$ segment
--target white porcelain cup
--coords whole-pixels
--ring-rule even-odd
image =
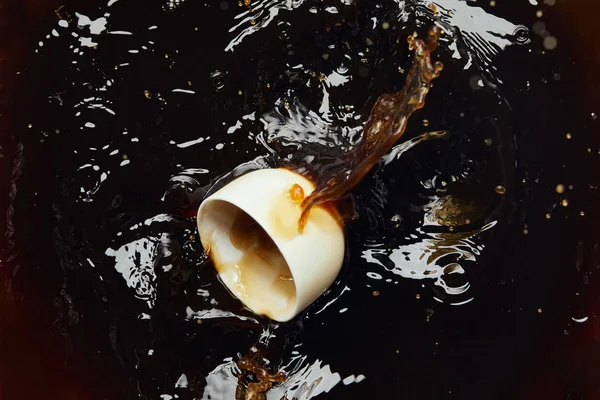
[[[210,255],[222,281],[229,291],[255,313],[265,315],[274,320],[283,322],[291,319],[312,303],[333,283],[342,266],[345,246],[343,225],[336,210],[331,207],[314,206],[311,210],[301,233],[298,222],[301,213],[300,202],[315,189],[314,184],[302,176],[285,169],[263,169],[248,173],[234,180],[203,201],[198,211],[197,220],[201,242]]]

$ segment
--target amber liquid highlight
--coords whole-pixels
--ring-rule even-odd
[[[431,63],[431,54],[437,47],[442,31],[439,27],[434,26],[428,31],[428,43],[416,38],[416,33],[408,37],[409,50],[414,50],[414,62],[407,76],[405,86],[401,91],[394,93],[386,93],[380,96],[372,109],[371,114],[363,131],[363,137],[360,146],[347,154],[343,169],[333,172],[330,177],[302,202],[302,212],[299,222],[300,230],[304,227],[308,214],[313,206],[338,200],[345,194],[356,186],[379,160],[397,141],[404,134],[409,117],[417,110],[422,108],[425,103],[425,98],[430,89],[432,80],[438,77],[444,65],[440,62]]]

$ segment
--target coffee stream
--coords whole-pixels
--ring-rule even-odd
[[[405,132],[409,117],[417,110],[424,106],[425,98],[431,87],[432,80],[438,77],[443,67],[441,62],[432,63],[431,54],[437,47],[442,30],[434,25],[428,32],[428,42],[418,39],[416,33],[408,37],[409,49],[414,51],[414,61],[402,90],[395,93],[386,93],[380,96],[372,109],[371,114],[364,128],[361,143],[354,149],[345,154],[339,169],[331,173],[315,190],[312,194],[305,198],[301,205],[303,209],[299,222],[299,228],[302,229],[312,207],[338,200],[360,182],[377,162],[382,158]],[[256,346],[237,364],[241,371],[238,377],[238,385],[235,399],[244,400],[265,399],[264,393],[274,384],[284,381],[286,377],[282,372],[272,375],[266,370],[262,356],[258,356],[260,346]],[[430,133],[422,135],[420,140],[436,137],[440,137],[444,133]],[[248,384],[248,374],[253,377]]]
[[[428,33],[428,42],[418,39],[416,33],[408,37],[409,49],[414,51],[414,61],[406,79],[406,83],[401,91],[394,93],[385,93],[378,98],[363,131],[362,140],[359,146],[346,154],[344,162],[340,163],[341,168],[331,172],[301,204],[303,210],[299,221],[300,231],[304,227],[305,221],[312,207],[338,200],[345,194],[356,186],[404,133],[410,116],[424,106],[426,96],[430,89],[432,80],[438,77],[444,65],[439,61],[432,63],[431,54],[437,47],[442,31],[438,26],[432,26]]]

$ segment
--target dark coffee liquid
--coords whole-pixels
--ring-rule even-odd
[[[302,227],[312,206],[337,200],[357,185],[377,162],[385,155],[404,133],[410,116],[424,106],[426,96],[429,91],[432,80],[438,77],[444,65],[440,62],[431,63],[431,53],[436,49],[442,31],[439,27],[435,26],[429,29],[429,43],[416,38],[416,33],[408,37],[409,50],[414,50],[415,59],[407,76],[404,88],[396,93],[387,93],[380,96],[374,106],[362,134],[362,139],[357,147],[341,157],[344,161],[337,170],[327,170],[324,176],[319,176],[319,186],[302,203],[303,211],[300,222]]]
[[[0,270],[3,311],[0,317],[0,398],[171,399],[231,399],[248,388],[238,387],[236,363],[255,348],[265,360],[264,376],[286,373],[286,381],[272,385],[266,398],[373,399],[396,398],[582,398],[595,394],[597,380],[593,374],[600,250],[598,237],[599,165],[596,107],[589,63],[567,43],[577,44],[562,5],[438,1],[434,11],[421,1],[274,1],[230,2],[115,0],[62,7],[59,20],[51,13],[31,45],[30,68],[20,71],[19,105],[1,117],[10,120],[13,136],[2,135],[3,179],[7,183],[6,224]],[[444,62],[444,70],[430,89],[425,107],[413,113],[401,138],[338,204],[357,219],[347,223],[347,258],[337,282],[314,304],[291,323],[276,324],[245,309],[222,286],[196,235],[195,212],[203,198],[239,175],[258,168],[292,167],[318,183],[343,167],[347,153],[360,144],[366,121],[381,94],[401,92],[415,59],[405,40],[416,31],[422,38],[436,22],[444,31],[432,60]]]

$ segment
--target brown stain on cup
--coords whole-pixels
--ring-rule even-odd
[[[304,233],[304,230],[319,229],[325,232],[333,234],[340,229],[343,229],[342,219],[335,207],[329,204],[314,206],[304,225],[298,223],[302,214],[302,203],[306,197],[306,193],[310,194],[316,187],[310,182],[304,187],[299,183],[294,183],[291,187],[283,192],[272,200],[269,227],[273,230],[273,235],[282,240],[291,240]]]
[[[226,234],[234,248],[242,253],[235,261],[226,261],[210,242],[209,244],[212,250],[210,255],[216,269],[232,294],[239,299],[254,312],[276,320],[276,314],[287,313],[294,307],[296,298],[295,285],[288,266],[283,256],[272,239],[259,223],[243,211],[238,209],[236,213],[232,227]]]

